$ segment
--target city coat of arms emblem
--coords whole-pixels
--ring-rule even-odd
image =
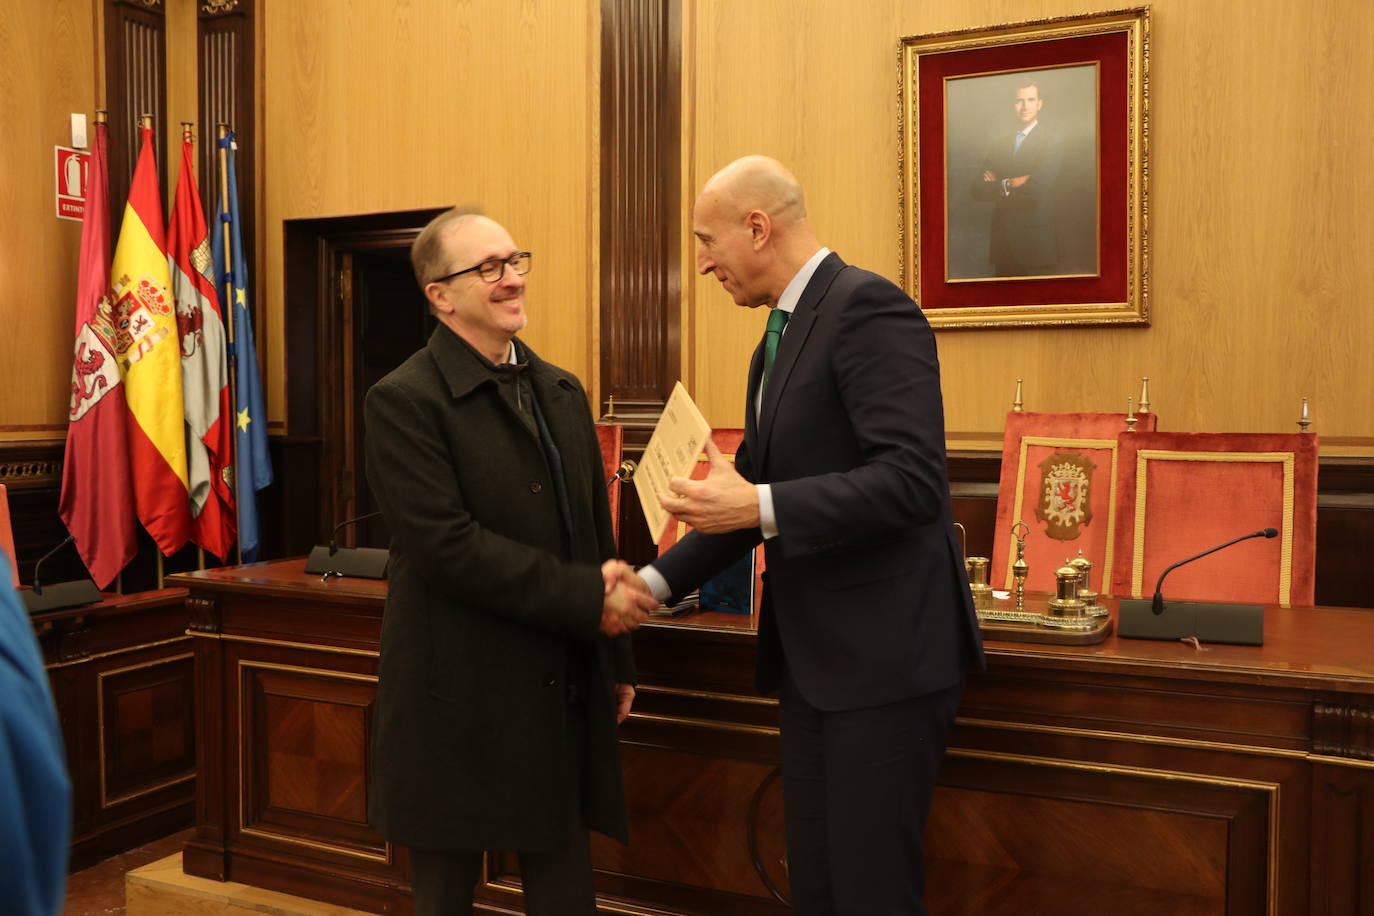
[[[1087,457],[1077,452],[1056,452],[1041,462],[1042,480],[1040,501],[1036,509],[1036,519],[1046,523],[1048,537],[1060,540],[1073,540],[1080,536],[1082,526],[1088,524],[1092,518],[1091,496],[1092,492],[1091,479],[1095,464]]]

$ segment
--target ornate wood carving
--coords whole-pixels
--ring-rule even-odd
[[[1320,698],[1312,704],[1313,752],[1320,754],[1354,758],[1364,760],[1374,760],[1374,697],[1346,695]]]
[[[193,631],[207,633],[220,633],[221,625],[219,602],[217,598],[207,595],[197,594],[186,598],[186,606],[189,617],[188,628]]]
[[[166,108],[166,43],[165,10],[159,0],[105,0],[105,27],[106,77],[109,141],[108,149],[110,212],[117,225],[126,203],[134,166],[141,144],[136,120],[144,114],[152,114],[158,138],[167,137]],[[158,158],[163,201],[167,199],[167,165]],[[167,148],[159,143],[158,150]]]
[[[602,0],[601,173],[601,398],[614,397],[618,415],[656,417],[679,374],[679,223],[681,216],[678,194],[681,32],[679,0]]]

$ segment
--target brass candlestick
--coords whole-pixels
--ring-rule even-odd
[[[1030,532],[1029,526],[1019,520],[1012,527],[1012,532],[1016,540],[1016,558],[1012,567],[1015,586],[1015,612],[1019,615],[1025,614],[1024,601],[1024,584],[1028,576],[1029,566],[1025,558],[1025,538]]]

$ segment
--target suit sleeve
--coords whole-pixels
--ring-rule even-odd
[[[467,511],[453,471],[454,457],[443,438],[436,407],[422,403],[402,386],[385,380],[371,388],[365,400],[366,466],[369,483],[383,510],[395,542],[428,583],[462,605],[560,633],[590,639],[598,637],[603,593],[600,571],[596,566],[565,563],[553,554],[486,530]]]
[[[844,300],[828,359],[843,409],[861,454],[861,462],[851,469],[771,484],[779,530],[778,545],[788,558],[844,547],[848,542],[906,530],[938,520],[945,511],[947,489],[943,413],[936,346],[932,330],[914,302],[895,286],[871,274]]]

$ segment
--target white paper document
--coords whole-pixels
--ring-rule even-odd
[[[674,388],[651,437],[633,479],[653,542],[658,545],[671,517],[660,505],[660,498],[670,492],[669,481],[674,477],[689,477],[711,431],[709,425],[679,380]]]

